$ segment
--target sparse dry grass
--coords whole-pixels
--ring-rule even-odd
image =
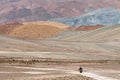
[[[6,57],[1,57],[0,59],[0,63],[4,63],[17,64],[15,63],[24,64],[32,64],[41,63],[45,64],[43,63],[50,64],[77,64],[81,63],[79,64],[84,63],[88,63],[89,64],[91,63],[94,64],[92,63],[97,64],[114,64],[112,63],[116,64],[120,64],[120,60],[72,60],[62,59],[58,59],[44,58],[28,58],[24,57],[24,58],[19,57],[19,58],[14,57],[4,58]]]

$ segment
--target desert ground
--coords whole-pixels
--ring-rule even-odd
[[[3,27],[1,28],[3,32],[1,33],[0,38],[0,79],[5,80],[119,80],[120,78],[120,39],[119,35],[120,29],[119,25],[115,26],[105,27],[101,27],[94,30],[86,31],[73,30],[69,30],[68,27],[65,27],[64,28],[63,24],[55,23],[51,23],[50,21],[49,25],[45,24],[45,22],[39,22],[35,23],[29,23],[31,24],[26,23],[13,28],[9,28],[10,32],[5,34],[3,33],[9,30],[3,31]],[[83,67],[83,73],[79,73],[79,67]],[[54,32],[50,34],[46,32],[50,30],[52,29],[53,30],[54,28]],[[60,26],[58,25],[62,25],[63,27],[59,28]],[[43,31],[44,29],[44,27],[47,31]],[[50,37],[54,35],[52,34],[56,35],[54,37]],[[31,29],[32,28],[31,32],[29,29]],[[51,27],[47,26],[51,25]],[[45,36],[44,38],[44,34],[46,34]],[[44,25],[45,27],[42,26]],[[60,32],[58,31],[61,30]],[[23,36],[25,37],[20,37]]]
[[[120,80],[120,0],[0,0],[0,80]],[[83,71],[81,74],[78,68],[83,67]]]
[[[86,60],[81,61],[77,60],[73,60],[57,59],[33,58],[25,58],[27,57],[22,58],[18,57],[19,58],[13,57],[9,58],[1,57],[0,64],[0,78],[3,80],[119,80],[120,76],[120,62],[119,60],[113,61],[115,60],[110,60],[106,61],[106,60],[101,61],[96,60],[90,61],[91,60],[85,61]],[[79,71],[79,67],[82,67],[84,69],[82,74]]]

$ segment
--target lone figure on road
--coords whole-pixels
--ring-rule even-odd
[[[79,69],[80,73],[84,72],[83,71],[83,68],[81,66]]]

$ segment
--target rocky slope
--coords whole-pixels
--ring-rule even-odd
[[[61,18],[72,17],[79,16],[85,13],[91,12],[97,9],[102,8],[109,8],[107,7],[116,8],[120,8],[120,1],[118,0],[113,0],[115,1],[111,0],[0,0],[0,16],[1,22],[0,20],[1,25],[3,23],[20,22],[37,21],[42,20],[46,20],[54,18]]]
[[[63,18],[53,19],[50,21],[54,21],[59,22],[73,26],[77,26],[78,28],[78,26],[93,25],[100,25],[98,24],[108,26],[118,24],[120,24],[120,10],[118,9],[108,8],[104,8],[102,9],[96,10],[92,12],[88,13],[78,17],[68,18]]]

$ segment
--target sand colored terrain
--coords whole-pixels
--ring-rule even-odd
[[[43,22],[37,22],[25,23],[20,27],[13,29],[9,34],[9,36],[12,36],[21,38],[36,39],[43,39],[52,37],[65,31],[68,26],[60,23],[51,22],[47,22],[41,21]]]
[[[67,70],[64,70],[64,68],[62,69],[52,68],[51,66],[47,65],[46,66],[38,65],[34,64],[36,65],[34,66],[31,65],[31,67],[23,66],[21,64],[21,68],[20,66],[0,66],[0,72],[1,70],[0,74],[0,78],[3,80],[12,80],[10,79],[17,80],[22,80],[20,79],[25,80],[77,80],[75,79],[79,80],[77,79],[86,80],[95,80],[91,78],[86,76],[82,76],[81,74],[77,74],[71,73],[73,71],[69,70],[71,71]],[[80,72],[76,71],[74,71],[78,73]],[[53,65],[53,67],[57,67],[55,66]]]
[[[105,26],[100,25],[97,25],[93,26],[81,26],[74,29],[74,30],[79,31],[88,31],[93,30],[104,27]]]
[[[86,26],[74,27],[68,27],[68,30],[77,31],[89,31],[93,30],[104,27],[103,25],[92,25],[94,26],[90,25],[92,26]]]
[[[69,27],[66,29],[68,30],[56,36],[52,37],[52,40],[66,40],[66,39],[71,37],[74,36],[79,35],[79,36],[94,30],[104,27],[103,25],[96,25],[92,26],[87,26],[73,27]]]
[[[79,40],[80,40],[84,41],[82,40],[87,41],[120,41],[120,35],[119,37],[120,29],[120,25],[114,25],[116,26],[111,26],[102,28],[94,31],[81,36],[82,37],[79,37],[76,39],[78,40],[78,38],[82,38],[80,39]]]
[[[45,21],[35,21],[37,22],[32,22],[22,23],[25,24],[31,24],[44,25],[48,26],[48,25],[62,29],[65,29],[69,27],[69,26],[62,23],[55,22]]]
[[[120,62],[119,60],[117,61],[112,60],[104,61],[90,61],[86,62],[84,61],[80,61],[72,60],[74,61],[66,60],[58,60],[56,59],[52,61],[52,59],[48,59],[30,58],[21,58],[9,57],[11,58],[0,57],[0,78],[3,80],[21,80],[119,80],[120,67],[118,66],[120,65],[119,62]],[[82,66],[84,70],[83,73],[80,73],[79,71],[79,67]]]
[[[75,34],[70,34],[66,37],[65,35],[64,38],[56,40],[33,40],[25,39],[13,38],[6,36],[0,36],[0,50],[1,50],[0,54],[4,56],[17,56],[24,57],[22,56],[37,57],[49,58],[70,59],[75,59],[86,60],[84,59],[92,60],[96,60],[103,59],[101,60],[112,59],[119,59],[120,57],[119,55],[120,51],[120,43],[118,39],[118,41],[114,42],[116,41],[113,39],[119,38],[119,26],[112,26],[108,27],[104,27],[93,31],[83,33],[79,32],[76,31],[70,32]],[[20,27],[14,29],[13,32],[16,31],[16,34],[18,34],[23,38],[29,38],[29,36],[33,39],[42,39],[36,34],[40,32],[37,30],[43,30],[42,32],[46,39],[46,37],[44,31],[44,29],[48,31],[51,37],[50,29],[53,32],[53,29],[56,29],[56,28],[55,26],[54,28],[48,27],[51,28],[49,29],[46,29],[46,27],[41,27],[42,25],[39,27],[39,24],[32,23],[30,24],[25,23]],[[114,37],[108,42],[97,42],[93,37],[93,41],[88,41],[92,39],[90,38],[92,35],[98,35],[98,32],[100,36],[104,36],[104,34],[105,33],[109,36],[105,37],[107,39],[111,38],[111,36]],[[3,51],[14,51],[14,53],[8,52],[7,53]],[[65,34],[68,34],[68,33],[65,33],[66,31],[64,33],[62,36]],[[63,28],[62,31],[60,33],[64,31],[64,29]],[[59,31],[62,29],[59,30],[58,28],[58,26],[57,29]],[[33,32],[38,32],[36,33],[31,33]],[[100,38],[100,39],[104,39],[105,38]],[[90,39],[86,39],[87,37]],[[29,34],[27,33],[28,31],[29,33]],[[96,36],[97,39],[98,36]],[[83,40],[85,41],[81,41],[82,40]],[[76,33],[74,32],[78,32]],[[21,34],[22,32],[22,36]],[[111,35],[112,33],[113,35]],[[31,36],[32,34],[32,38]],[[84,37],[85,35],[86,37]],[[85,40],[83,39],[85,38]],[[34,27],[33,25],[34,24]],[[48,36],[48,33],[47,34]],[[88,35],[90,36],[87,36]],[[42,37],[43,39],[43,36]],[[63,39],[65,40],[62,40]],[[26,52],[23,52],[24,51]],[[35,54],[37,55],[34,55]]]
[[[61,40],[72,41],[119,41],[120,39],[119,32],[120,34],[120,25],[114,25],[116,26],[112,26],[104,27],[91,31],[88,32],[81,35],[82,34],[75,34],[71,36],[64,38]]]
[[[120,71],[120,67],[119,69],[120,61],[119,63],[120,57],[120,36],[119,38],[120,29],[119,25],[106,27],[99,28],[95,30],[85,31],[64,31],[69,28],[65,27],[55,26],[54,25],[50,26],[50,23],[48,24],[45,23],[41,24],[43,22],[34,22],[30,23],[25,23],[19,27],[13,28],[10,32],[10,36],[13,36],[13,31],[15,36],[15,34],[20,35],[20,38],[9,37],[4,35],[0,35],[0,79],[4,80],[8,79],[19,80],[23,79],[24,80],[78,80],[79,78],[82,80],[92,80],[91,78],[98,80],[119,80],[120,76],[119,77]],[[39,31],[40,33],[41,31],[43,35],[51,35],[51,32],[53,32],[59,37],[60,36],[65,36],[60,39],[56,39],[38,40],[36,39],[41,39],[41,36],[38,36]],[[77,74],[79,73],[78,69],[81,65],[84,69],[84,73],[82,74],[83,76]],[[24,38],[28,38],[26,39],[21,39],[21,37]],[[48,33],[43,31],[46,31],[47,29]],[[55,31],[59,31],[58,32],[54,32]],[[34,40],[29,40],[32,39]]]
[[[51,47],[48,46],[36,43],[29,40],[19,39],[21,38],[17,39],[19,38],[15,38],[3,35],[0,35],[0,45],[1,43],[0,48],[0,52],[7,56],[7,55],[3,53],[6,52],[4,53],[9,52],[10,52],[14,54],[14,56],[16,55],[12,52],[22,52],[24,54],[23,52],[33,52],[33,55],[35,51],[35,53],[38,52],[39,53],[40,51],[40,55],[42,50],[42,53],[46,52],[47,50],[49,54],[49,51],[54,51],[52,52],[60,51],[58,52],[63,51],[67,52],[67,49],[65,48],[53,47],[49,46]],[[21,54],[21,53],[19,54],[23,56],[21,57],[26,56]],[[18,53],[17,56],[19,55]],[[31,53],[30,55],[32,55]]]

